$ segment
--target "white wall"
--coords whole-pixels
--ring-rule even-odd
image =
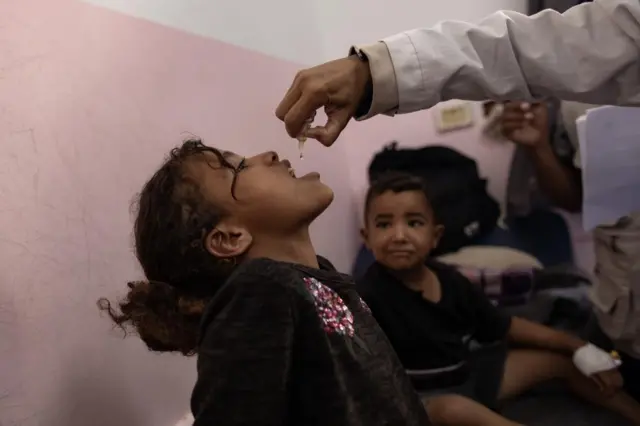
[[[257,2],[250,0],[225,1],[218,0],[83,0],[90,3],[196,34],[230,43],[300,64],[310,65],[345,55],[351,44],[372,42],[389,35],[412,28],[432,25],[441,20],[451,19],[475,22],[492,12],[503,9],[525,11],[527,0],[450,0],[446,1],[422,0],[397,0],[392,2],[387,0],[355,0],[346,2],[335,0],[318,0],[307,2],[288,0],[275,0],[267,2]]]
[[[323,59],[329,59],[344,55],[351,44],[369,43],[399,32],[419,27],[431,26],[442,20],[460,20],[474,22],[497,10],[513,10],[525,12],[527,0],[378,0],[353,0],[349,1],[331,0],[318,0],[313,2],[317,26],[320,30],[323,43]]]
[[[321,34],[327,26],[315,19],[313,2],[289,0],[258,1],[254,0],[84,0],[84,1],[191,33],[226,42],[295,63],[308,64],[317,62],[322,56],[322,41]]]

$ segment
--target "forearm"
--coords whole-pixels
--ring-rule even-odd
[[[574,352],[586,344],[583,340],[564,332],[559,331],[518,317],[513,317],[508,333],[508,337],[510,341],[526,346],[548,350],[572,356]]]
[[[564,99],[600,104],[640,104],[640,63],[637,52],[640,45],[640,5],[637,0],[596,0],[573,8],[563,14],[547,10],[533,16],[527,16],[513,12],[496,12],[477,25],[460,22],[445,22],[435,27],[412,30],[384,39],[383,43],[362,47],[370,59],[374,98],[366,118],[379,114],[405,113],[428,108],[441,101],[450,99],[487,100],[531,100],[550,95]]]
[[[534,165],[537,181],[542,191],[550,200],[553,204],[570,212],[580,212],[582,204],[582,186],[580,180],[579,173],[560,162],[548,141],[544,141],[534,148],[529,148],[530,157]]]

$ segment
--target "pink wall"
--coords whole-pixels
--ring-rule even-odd
[[[70,0],[47,1],[23,0],[0,2],[0,108],[1,161],[0,258],[3,264],[0,280],[0,421],[3,425],[56,426],[170,425],[185,412],[195,372],[192,360],[148,354],[137,339],[122,340],[98,314],[95,303],[98,296],[123,294],[126,280],[140,276],[131,251],[129,202],[169,149],[192,132],[211,144],[248,153],[274,148],[291,157],[298,151],[271,112],[299,66]],[[328,150],[309,145],[303,168],[317,168],[336,192],[336,202],[313,228],[318,250],[346,270],[355,247],[354,210],[343,148]]]

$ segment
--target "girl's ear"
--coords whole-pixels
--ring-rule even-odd
[[[252,241],[252,237],[246,228],[228,223],[222,221],[205,237],[205,246],[208,252],[217,258],[223,259],[228,258],[236,258],[247,252],[251,245]]]

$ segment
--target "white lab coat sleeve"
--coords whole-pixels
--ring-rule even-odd
[[[481,100],[485,99],[506,100],[532,100],[547,96],[595,104],[640,105],[640,0],[595,0],[570,9],[563,14],[548,9],[530,17],[514,12],[496,12],[477,25],[460,22],[444,22],[434,27],[407,31],[382,40],[387,47],[394,72],[388,72],[389,59],[378,53],[371,64],[372,76],[387,76],[374,81],[374,99],[376,87],[396,80],[397,98],[386,96],[397,105],[373,105],[367,117],[380,113],[407,113],[428,108],[441,101],[452,99]]]

